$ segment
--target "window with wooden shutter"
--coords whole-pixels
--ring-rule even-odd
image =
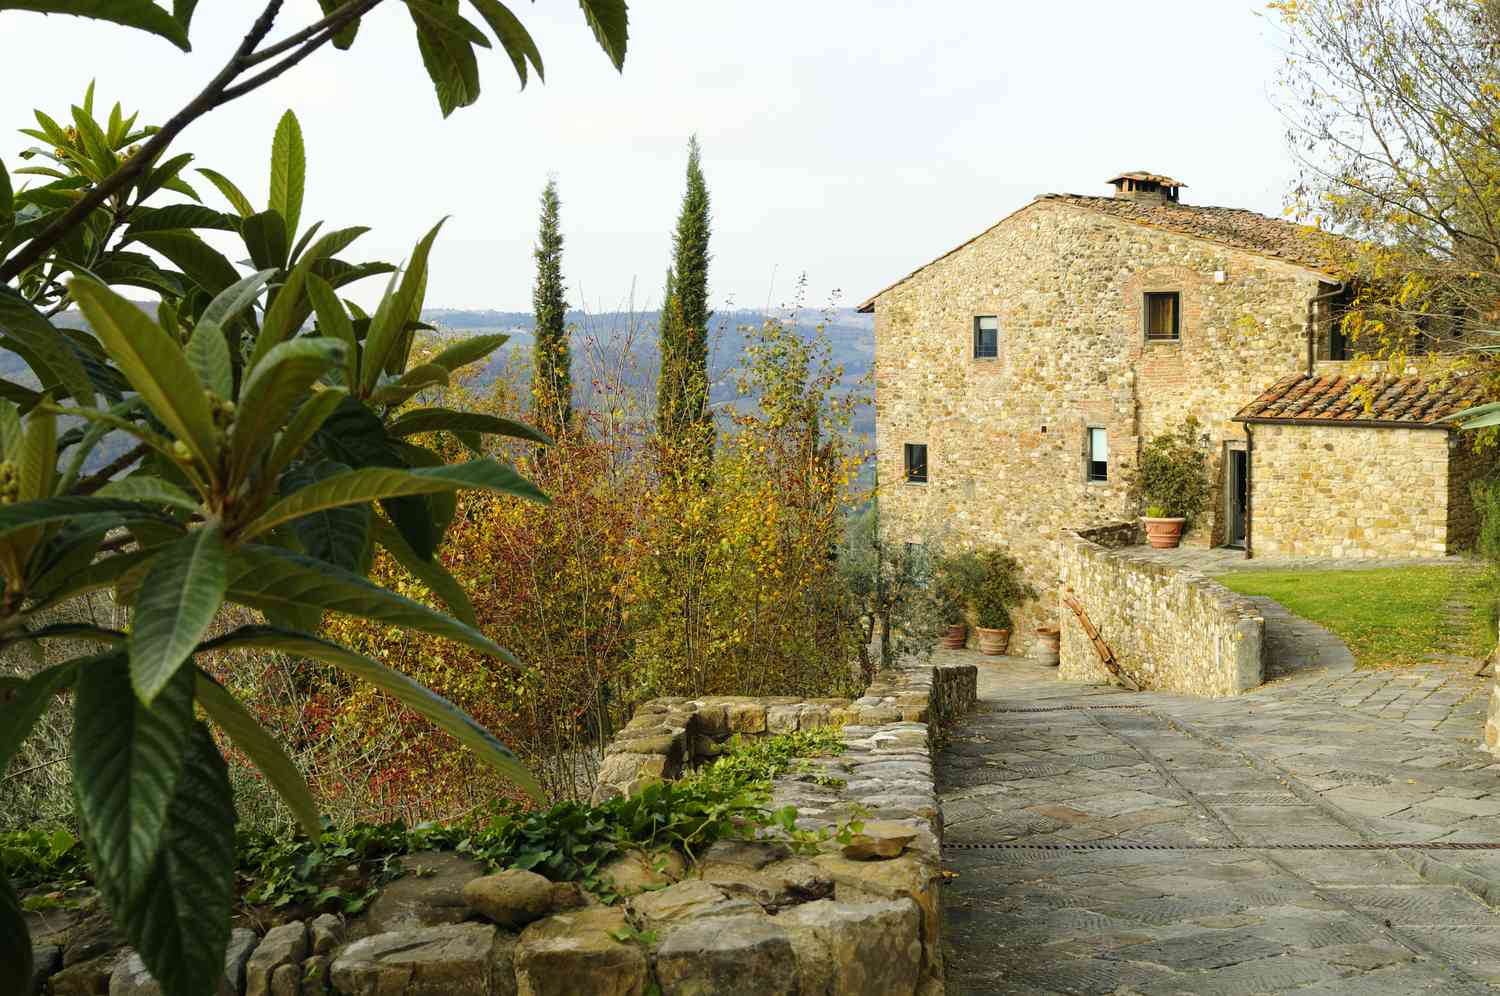
[[[974,323],[974,359],[992,359],[998,357],[998,316],[977,316]]]
[[[1145,296],[1145,335],[1147,339],[1155,341],[1176,340],[1180,338],[1180,294],[1176,292],[1147,292]]]

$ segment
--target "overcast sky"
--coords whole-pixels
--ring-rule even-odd
[[[782,304],[804,270],[814,305],[838,289],[851,305],[1044,192],[1105,193],[1105,180],[1121,169],[1151,169],[1187,181],[1184,200],[1279,213],[1292,171],[1273,101],[1278,47],[1259,0],[1053,0],[1043,4],[1006,0],[634,0],[625,72],[615,74],[571,0],[512,3],[539,43],[548,77],[520,91],[509,63],[499,51],[481,52],[482,99],[443,121],[419,59],[408,15],[393,1],[374,11],[351,52],[322,51],[279,81],[198,121],[175,146],[235,178],[255,202],[264,204],[270,139],[280,113],[293,107],[303,124],[309,159],[306,218],[374,227],[347,256],[399,260],[438,217],[453,215],[434,251],[428,306],[529,310],[537,196],[550,171],[561,185],[569,300],[596,311],[654,306],[660,294],[689,133],[699,134],[714,211],[712,295],[718,307]],[[16,134],[38,103],[60,120],[95,76],[100,99],[142,109],[142,120],[164,121],[222,65],[259,5],[236,0],[201,0],[189,55],[149,35],[77,19],[0,13],[0,156],[12,170],[27,139]],[[287,32],[316,18],[316,0],[288,0],[281,22]],[[199,190],[213,206],[226,207],[205,181]]]

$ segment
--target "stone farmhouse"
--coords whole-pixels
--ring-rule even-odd
[[[1474,383],[1385,376],[1351,357],[1335,316],[1349,293],[1329,267],[1331,234],[1245,210],[1184,204],[1181,181],[1133,171],[1111,178],[1114,196],[1044,195],[866,300],[859,310],[875,314],[876,426],[883,529],[891,541],[1002,545],[1017,556],[1042,592],[1056,584],[1056,544],[1066,531],[1135,519],[1140,510],[1127,491],[1141,443],[1194,415],[1202,425],[1216,492],[1209,514],[1184,538],[1187,545],[1240,547],[1246,556],[1437,557],[1464,548],[1476,530],[1468,483],[1482,469],[1466,438],[1441,419],[1478,401]],[[1018,622],[1034,623],[1050,603],[1022,613]]]

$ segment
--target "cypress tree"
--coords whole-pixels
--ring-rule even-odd
[[[541,196],[541,211],[538,241],[535,251],[536,273],[533,300],[535,322],[532,387],[533,405],[539,422],[552,429],[564,429],[571,419],[571,390],[570,350],[565,319],[566,312],[565,291],[561,269],[563,238],[559,230],[559,202],[555,179],[549,179]]]
[[[707,329],[711,314],[708,308],[708,285],[710,225],[710,199],[701,169],[699,144],[695,136],[690,139],[685,189],[673,239],[673,262],[669,269],[659,329],[661,365],[658,388],[658,429],[667,440],[695,449],[700,443],[708,454],[712,451],[712,429],[708,408]]]

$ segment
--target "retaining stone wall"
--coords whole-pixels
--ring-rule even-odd
[[[1500,758],[1500,674],[1497,674],[1491,693],[1484,735],[1483,749]]]
[[[359,918],[347,920],[328,914],[257,930],[236,928],[216,996],[611,996],[814,993],[847,996],[935,996],[942,993],[940,817],[932,768],[932,738],[976,702],[975,666],[908,667],[882,676],[854,701],[740,698],[662,699],[643,705],[605,759],[612,782],[599,796],[631,789],[707,757],[734,732],[755,736],[841,722],[846,751],[837,757],[808,759],[808,767],[776,781],[772,806],[797,805],[802,829],[833,826],[862,815],[866,836],[852,856],[834,839],[802,854],[773,839],[718,841],[689,869],[676,852],[620,855],[600,869],[626,901],[604,907],[577,887],[514,868],[489,876],[481,864],[459,853],[410,854],[404,866],[421,871],[387,884]],[[39,971],[17,991],[28,996],[160,996],[160,988],[101,912],[52,911],[28,915]],[[870,858],[869,849],[895,851],[894,857]]]
[[[1119,549],[1109,549],[1076,532],[1062,537],[1057,546],[1060,588],[1076,598],[1124,670],[1145,688],[1209,697],[1233,696],[1261,684],[1263,674],[1263,618],[1251,602],[1198,572],[1188,571]],[[1100,683],[1110,679],[1076,616],[1065,606],[1058,609],[1061,629],[1059,679]]]

